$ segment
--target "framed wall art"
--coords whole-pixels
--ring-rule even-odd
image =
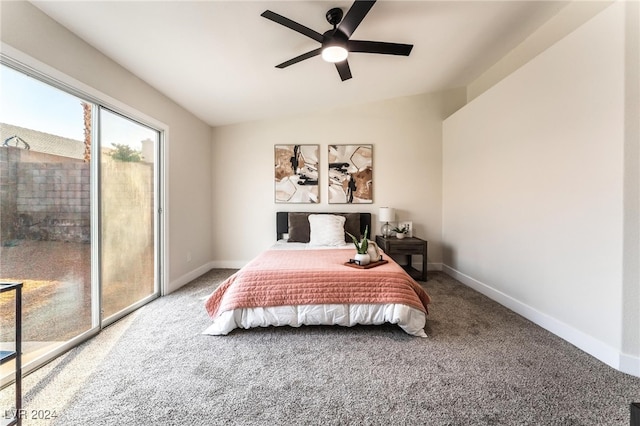
[[[328,150],[328,170],[329,186],[328,193],[329,203],[344,203],[348,204],[365,203],[373,203],[372,145],[329,145]]]
[[[398,222],[398,228],[406,227],[407,229],[406,236],[409,237],[413,237],[413,225],[412,221],[401,221],[403,222]]]
[[[275,203],[319,203],[318,177],[319,169],[319,145],[275,145],[274,157],[275,167]]]

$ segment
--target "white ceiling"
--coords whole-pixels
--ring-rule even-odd
[[[551,1],[378,1],[354,33],[352,39],[407,43],[415,45],[409,57],[354,53],[348,56],[353,79],[341,82],[334,65],[315,57],[283,69],[276,69],[275,65],[318,47],[317,42],[260,16],[267,8],[321,33],[331,28],[324,16],[331,7],[341,7],[345,13],[351,5],[351,0],[322,1],[33,1],[37,7],[81,38],[212,126],[229,124],[436,91],[466,85],[512,49],[567,3]]]

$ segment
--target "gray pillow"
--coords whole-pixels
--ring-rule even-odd
[[[358,240],[361,236],[360,225],[360,213],[343,213],[345,214],[338,214],[346,218],[344,227],[345,229],[345,242],[352,242],[351,238],[346,232],[348,232],[355,236]],[[369,240],[371,235],[368,235]]]
[[[290,212],[288,215],[288,242],[297,242],[308,243],[310,240],[310,226],[309,222],[308,217],[310,213],[294,213]]]

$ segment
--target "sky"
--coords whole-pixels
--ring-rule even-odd
[[[61,90],[48,85],[3,65],[0,65],[0,122],[14,125],[82,141],[84,140],[84,128],[82,100]],[[146,127],[115,114],[106,113],[101,116],[103,129],[103,146],[107,147],[115,143],[126,144],[137,150],[141,149],[141,141],[145,139],[157,139],[156,132]]]

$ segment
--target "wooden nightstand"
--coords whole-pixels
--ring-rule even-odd
[[[427,241],[414,237],[411,238],[407,237],[400,239],[393,237],[386,238],[377,234],[376,239],[376,244],[389,256],[405,255],[407,259],[407,265],[402,265],[410,276],[416,280],[423,281],[427,281]],[[422,271],[413,268],[411,259],[413,255],[422,255]]]

